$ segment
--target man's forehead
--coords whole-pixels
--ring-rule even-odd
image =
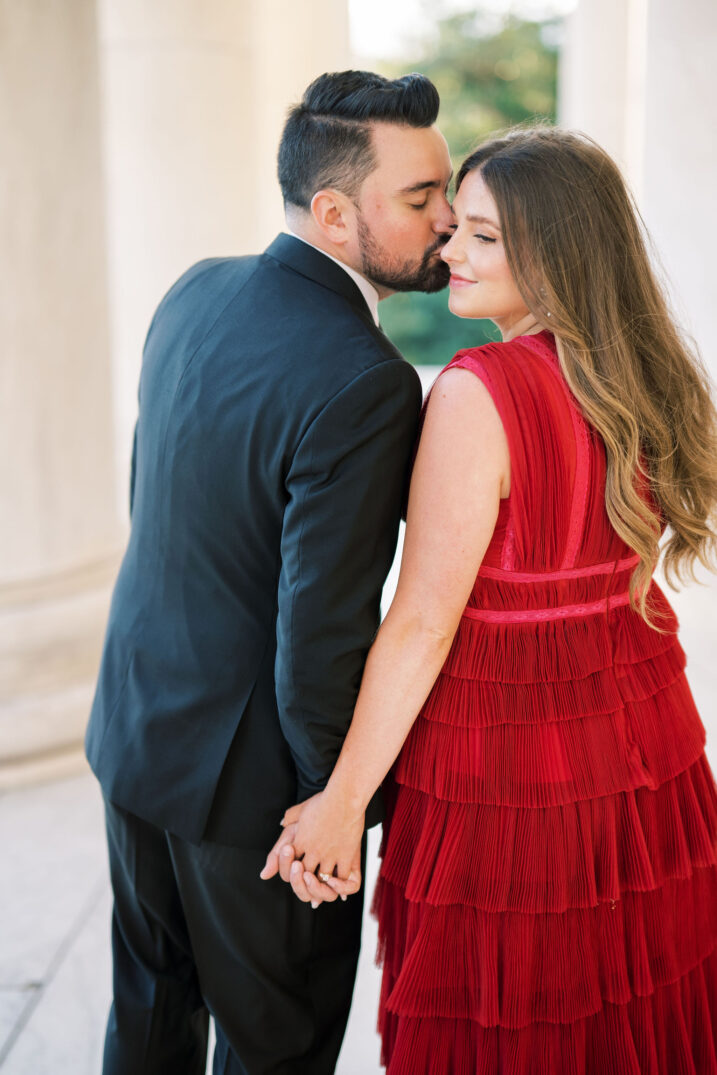
[[[436,187],[443,189],[452,172],[448,148],[444,138],[436,126],[425,128],[418,128],[390,123],[377,123],[372,125],[373,145],[377,160],[376,171],[386,177],[390,171],[392,183],[398,193],[409,193]]]
[[[373,144],[378,149],[391,149],[397,147],[404,149],[411,146],[418,147],[428,145],[446,145],[445,140],[439,129],[435,124],[428,127],[415,127],[409,124],[384,121],[372,121],[370,125]]]

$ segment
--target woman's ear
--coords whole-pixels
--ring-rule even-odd
[[[344,245],[352,238],[355,211],[350,199],[338,191],[331,188],[319,190],[313,197],[311,204],[311,213],[315,223],[324,237],[334,245]]]

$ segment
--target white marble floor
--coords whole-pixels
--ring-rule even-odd
[[[98,1071],[110,980],[109,931],[110,902],[100,798],[94,779],[88,775],[40,787],[5,794],[0,800],[0,840],[3,850],[2,911],[0,921],[0,1026],[4,1035],[0,1046],[0,1067],[21,1075]]]
[[[100,1072],[104,1026],[110,999],[110,926],[111,900],[105,853],[101,799],[95,780],[89,773],[57,783],[6,794],[0,798],[0,845],[3,849],[0,897],[0,1065],[3,1075],[96,1075]],[[375,1032],[379,976],[373,960],[376,943],[376,924],[367,916],[362,954],[351,1017],[336,1075],[379,1075],[379,1040]],[[375,878],[377,834],[371,836],[367,885],[371,892]]]

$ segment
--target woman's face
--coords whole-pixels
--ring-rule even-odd
[[[461,184],[453,204],[456,221],[452,237],[442,250],[441,256],[451,269],[449,309],[458,316],[468,318],[488,318],[495,321],[505,340],[525,331],[525,325],[534,326],[535,322],[516,286],[507,263],[497,207],[479,169],[468,174]]]

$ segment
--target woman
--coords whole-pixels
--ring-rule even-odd
[[[492,317],[504,342],[457,353],[432,390],[413,472],[402,566],[396,595],[369,655],[352,726],[326,791],[286,814],[297,855],[303,855],[302,891],[318,900],[323,881],[345,895],[369,798],[393,764],[387,787],[389,815],[376,900],[384,965],[380,1023],[389,1075],[504,1073],[716,1073],[717,935],[717,795],[704,754],[704,731],[687,686],[674,615],[652,578],[663,530],[665,570],[677,577],[714,558],[717,493],[717,422],[704,375],[671,321],[649,263],[635,212],[615,164],[592,141],[570,132],[541,128],[518,131],[482,146],[462,165],[457,182],[455,233],[441,255],[451,267],[450,310],[462,317]]]

